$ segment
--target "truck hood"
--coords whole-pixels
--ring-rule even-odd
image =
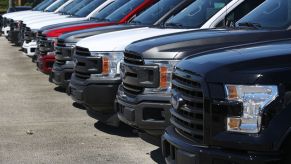
[[[68,22],[56,24],[51,25],[47,26],[41,28],[40,31],[44,31],[52,29],[66,26],[75,25],[86,23],[91,22],[87,20],[82,20],[80,21]]]
[[[10,19],[17,20],[15,21],[21,20],[28,17],[33,18],[39,16],[45,16],[49,14],[50,14],[52,13],[44,12],[30,12],[32,13],[18,15],[16,16],[11,17]]]
[[[135,29],[125,30],[97,35],[84,39],[77,43],[77,46],[84,47],[88,48],[91,51],[124,51],[125,47],[129,44],[135,41],[155,36],[158,36],[172,33],[176,33],[186,31],[190,29],[165,29],[153,28],[145,27],[143,28],[139,28]]]
[[[53,20],[47,21],[49,20],[44,21],[40,21],[35,23],[27,24],[25,25],[28,27],[32,29],[33,30],[38,30],[42,28],[43,27],[56,24],[70,22],[85,20],[88,18],[84,17],[81,17],[83,18],[64,18]]]
[[[16,16],[28,14],[40,12],[41,11],[34,11],[30,10],[28,11],[24,11],[9,13],[3,14],[2,17],[9,18],[10,20],[11,17],[15,17]]]
[[[119,25],[100,27],[83,30],[73,31],[75,32],[66,33],[60,36],[59,39],[63,40],[67,43],[75,43],[81,40],[82,39],[95,35],[97,35],[101,34],[115,31],[126,30],[135,28],[139,28],[146,27],[141,25],[137,25],[121,24],[123,25]]]
[[[51,14],[50,14],[48,15],[43,15],[34,17],[29,19],[28,17],[27,17],[21,20],[26,24],[37,23],[37,22],[42,21],[50,21],[52,19],[63,19],[69,17],[68,15]]]
[[[290,40],[286,41],[282,41],[263,43],[246,46],[240,46],[236,48],[228,49],[206,53],[186,58],[176,65],[178,69],[185,70],[191,73],[202,77],[208,82],[214,83],[233,84],[251,84],[249,85],[258,84],[273,85],[278,84],[282,82],[286,82],[289,77],[291,69],[291,51],[290,47],[291,45],[291,41]]]
[[[225,47],[229,47],[242,44],[247,44],[269,40],[269,41],[288,37],[291,38],[291,31],[283,30],[278,30],[274,31],[268,30],[238,29],[211,29],[209,30],[200,30],[184,32],[177,34],[172,34],[156,37],[146,39],[135,42],[130,45],[126,47],[125,51],[132,52],[135,54],[141,55],[143,59],[149,59],[180,60],[190,55],[207,51],[215,49],[220,49]]]

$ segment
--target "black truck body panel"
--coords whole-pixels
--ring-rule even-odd
[[[168,163],[174,162],[181,163],[194,162],[203,158],[210,159],[202,162],[206,164],[221,160],[225,162],[244,163],[268,163],[277,162],[282,159],[282,147],[290,134],[290,128],[291,124],[290,115],[291,102],[290,104],[291,79],[289,75],[291,72],[291,40],[280,41],[240,46],[230,49],[221,50],[205,53],[196,54],[185,59],[176,65],[176,68],[173,73],[173,81],[177,76],[193,82],[198,82],[202,85],[203,101],[203,126],[202,133],[203,139],[199,142],[194,136],[185,135],[185,130],[190,128],[178,122],[176,116],[181,107],[171,110],[172,115],[171,120],[173,126],[167,129],[162,141],[163,153]],[[277,85],[279,90],[279,96],[263,110],[263,118],[261,131],[257,134],[248,134],[227,132],[225,118],[234,114],[231,112],[237,109],[242,110],[241,104],[230,102],[226,99],[226,95],[223,84],[256,85]],[[184,95],[173,83],[173,98],[179,94]],[[178,114],[181,120],[185,120],[186,115]],[[229,153],[229,151],[238,153],[236,154]],[[191,120],[197,121],[196,117]],[[170,149],[175,151],[169,153]],[[183,151],[183,154],[177,153]]]

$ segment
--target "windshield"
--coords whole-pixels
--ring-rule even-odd
[[[81,0],[75,0],[73,1],[60,10],[59,13],[62,13],[67,14],[68,12],[69,11],[77,5],[83,1]]]
[[[88,15],[99,6],[107,0],[95,0],[91,2],[77,12],[74,15],[78,17],[86,17]]]
[[[66,12],[68,15],[73,15],[84,7],[89,3],[92,1],[90,0],[82,0],[82,1],[70,9]]]
[[[132,11],[138,6],[144,2],[144,0],[135,0],[131,1],[122,6],[107,17],[106,18],[108,21],[113,22],[117,22],[119,21],[127,15]]]
[[[134,19],[133,19],[132,23],[137,23],[151,25],[155,23],[157,21],[168,12],[176,6],[182,1],[180,0],[161,0],[156,4],[148,9],[140,15]]]
[[[49,6],[54,2],[56,1],[54,0],[46,0],[42,2],[35,7],[34,8],[33,10],[36,11],[41,11],[45,9]]]
[[[92,19],[97,19],[95,20],[101,21],[105,19],[103,18],[105,18],[119,8],[129,1],[130,0],[119,0],[115,1],[106,6],[106,7],[94,15],[93,14]]]
[[[197,28],[201,27],[204,23],[205,23],[214,15],[229,3],[232,0],[197,0],[194,2],[175,16],[170,19],[165,23],[166,27],[170,27],[172,26],[176,27]]]
[[[237,22],[236,25],[238,26],[241,24],[248,23],[252,23],[256,24],[261,27],[264,28],[276,29],[287,28],[290,26],[291,22],[291,0],[266,0],[266,2],[265,2],[259,6],[254,10]]]
[[[60,7],[65,3],[68,1],[66,0],[58,0],[57,2],[46,10],[48,12],[52,12],[56,10]]]

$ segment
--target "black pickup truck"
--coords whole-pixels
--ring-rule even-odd
[[[74,67],[72,56],[75,48],[75,44],[80,40],[87,37],[99,34],[115,31],[137,28],[152,26],[158,26],[162,24],[170,17],[177,14],[179,12],[195,0],[161,0],[150,8],[148,9],[140,15],[133,19],[130,23],[121,25],[110,26],[106,27],[101,27],[90,29],[77,31],[64,34],[59,37],[57,42],[57,46],[55,47],[56,51],[56,57],[55,55],[56,60],[53,66],[52,72],[50,75],[49,81],[55,83],[55,84],[66,88],[68,86]]]
[[[142,40],[134,43],[128,46],[125,51],[124,57],[124,61],[121,65],[122,84],[118,90],[117,97],[118,105],[116,105],[119,119],[124,122],[139,129],[143,130],[151,135],[159,137],[163,134],[164,130],[169,124],[170,110],[171,106],[170,102],[171,76],[172,71],[175,64],[182,59],[192,54],[243,44],[289,38],[291,37],[291,31],[287,30],[291,23],[288,17],[282,16],[288,14],[289,9],[284,5],[283,0],[267,0],[257,8],[241,19],[236,23],[237,27],[233,29],[223,30],[216,29],[214,30],[205,30],[193,32],[187,32]],[[233,17],[236,13],[232,13],[225,19],[230,21],[229,17]],[[279,7],[275,4],[282,2]],[[276,20],[277,24],[271,23]],[[266,12],[271,9],[273,12]],[[249,5],[249,3],[245,3],[244,5]],[[279,21],[278,17],[281,17]],[[242,5],[241,7],[246,8]]]
[[[240,46],[234,48],[221,50],[205,53],[196,54],[180,62],[175,66],[172,77],[172,95],[171,102],[173,107],[170,109],[171,113],[171,126],[167,128],[162,138],[162,145],[163,155],[168,163],[174,163],[223,164],[228,163],[243,164],[247,163],[252,164],[287,164],[291,163],[291,122],[290,118],[291,114],[291,79],[290,75],[291,71],[291,39],[283,41],[275,41],[264,43]]]
[[[69,85],[68,92],[75,101],[83,104],[87,107],[88,111],[93,111],[97,113],[100,113],[101,117],[99,118],[106,118],[102,116],[105,113],[110,113],[113,117],[117,114],[114,109],[114,104],[118,87],[121,83],[121,79],[119,73],[112,76],[107,76],[102,74],[103,63],[106,64],[104,58],[97,56],[92,56],[88,49],[83,47],[76,47],[76,53],[74,57],[77,62],[72,76]],[[185,33],[186,36],[192,35],[186,39],[190,40],[200,35],[194,35],[198,31],[197,28],[200,28],[200,23],[196,24],[194,20],[192,25],[187,25],[183,24],[183,18],[188,18],[191,14],[194,8],[198,6],[201,7],[199,1],[195,1],[184,10],[183,10],[173,18],[179,18],[179,21],[172,23],[171,19],[165,23],[165,26],[157,28],[162,30],[166,28],[172,29],[173,28],[177,29],[182,28],[192,28],[197,30],[188,30],[192,32]],[[239,19],[251,11],[265,0],[259,1],[247,0],[241,3],[229,12],[228,23]],[[204,11],[208,11],[206,4],[201,12],[198,17],[191,17],[190,19],[200,20],[199,21],[207,19],[204,15]],[[213,23],[218,26],[223,26],[224,19],[218,22]],[[175,45],[175,38],[179,38],[179,34],[172,38],[172,44]],[[116,61],[110,62],[119,66],[120,61],[118,59],[118,62],[114,63]],[[118,54],[114,55],[118,57]],[[208,35],[209,38],[211,35]],[[148,44],[152,45],[151,43]]]

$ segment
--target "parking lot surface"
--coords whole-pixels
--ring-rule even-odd
[[[74,107],[73,102],[64,92],[48,82],[48,76],[41,73],[36,70],[35,64],[31,62],[31,59],[22,54],[19,47],[12,46],[4,37],[0,37],[0,164],[14,164],[19,163],[23,164],[44,163],[107,163],[163,163],[159,148],[145,142],[139,138],[133,133],[131,128],[124,126],[117,128],[109,127],[88,116],[86,110]]]

